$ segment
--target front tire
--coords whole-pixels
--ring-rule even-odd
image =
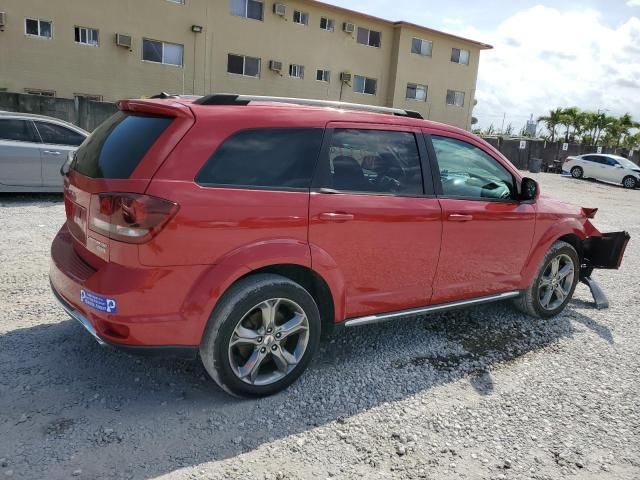
[[[584,172],[582,168],[578,166],[575,166],[570,170],[572,177],[578,179],[583,178]]]
[[[259,397],[271,395],[285,389],[303,373],[318,347],[321,333],[321,324],[319,310],[312,296],[301,286],[285,277],[269,274],[256,274],[240,280],[225,293],[210,317],[200,347],[200,355],[206,370],[219,386],[232,395],[247,397]]]
[[[562,312],[572,297],[579,279],[580,269],[580,263],[578,255],[574,247],[565,241],[556,241],[550,248],[542,261],[531,286],[518,298],[514,302],[518,309],[534,317],[541,318],[551,318]]]
[[[631,176],[626,176],[623,180],[622,184],[624,188],[633,189],[637,188],[638,181],[635,177]]]

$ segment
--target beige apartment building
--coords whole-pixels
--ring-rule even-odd
[[[0,90],[70,98],[81,96],[107,101],[152,95],[163,91],[183,94],[236,93],[336,100],[416,110],[427,118],[470,129],[481,50],[491,46],[403,21],[393,22],[313,0],[111,0],[0,0]]]

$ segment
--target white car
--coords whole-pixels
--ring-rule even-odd
[[[30,114],[6,112],[1,111],[0,116],[0,192],[63,192],[63,181],[60,171],[70,152],[74,152],[90,133],[72,124],[55,118]]]
[[[586,154],[584,155],[567,157],[566,161],[562,166],[563,173],[568,174],[570,173],[573,178],[589,178],[612,183],[620,184],[627,188],[635,188],[640,185],[640,166],[621,156],[606,154]]]

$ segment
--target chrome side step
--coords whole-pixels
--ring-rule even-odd
[[[353,327],[362,325],[378,323],[398,318],[440,311],[444,311],[469,306],[498,301],[516,297],[520,295],[520,291],[512,291],[499,294],[480,297],[454,302],[405,310],[355,318],[347,320],[344,325],[347,327]]]

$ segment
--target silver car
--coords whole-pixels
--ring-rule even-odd
[[[8,112],[0,112],[0,192],[58,192],[63,190],[63,180],[59,170],[67,159],[70,152],[74,152],[90,133],[67,122],[46,116]]]
[[[622,185],[626,188],[635,188],[640,186],[640,166],[625,158],[620,156],[609,154],[584,154],[586,155],[572,156],[568,156],[562,168],[564,173],[570,173],[573,178],[591,178],[602,181]]]

